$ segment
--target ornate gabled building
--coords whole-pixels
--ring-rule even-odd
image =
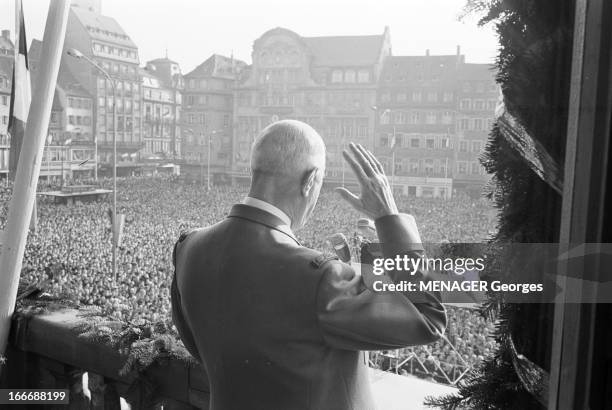
[[[234,90],[236,79],[244,70],[246,66],[244,62],[230,57],[214,54],[190,72],[184,76],[185,86],[183,96],[181,123],[182,131],[182,148],[183,158],[181,172],[192,178],[202,180],[205,176],[204,166],[208,169],[209,158],[211,172],[216,174],[229,172],[231,166],[232,148],[234,96]]]
[[[350,140],[373,147],[377,83],[386,57],[391,54],[390,37],[388,27],[381,35],[324,37],[302,37],[292,31],[282,28],[277,28],[268,31],[253,43],[252,66],[242,74],[236,86],[236,97],[234,113],[234,122],[232,170],[235,175],[248,175],[250,151],[253,140],[259,131],[271,122],[285,118],[302,120],[313,126],[324,137],[328,150],[327,179],[338,182],[352,176],[342,159],[341,152]]]

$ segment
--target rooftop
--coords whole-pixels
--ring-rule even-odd
[[[87,30],[90,36],[93,38],[111,43],[120,44],[128,47],[137,48],[136,44],[133,42],[114,18],[102,15],[82,8],[72,7],[71,11],[79,21]]]
[[[386,58],[383,68],[381,78],[388,82],[399,82],[408,83],[421,80],[427,78],[431,79],[435,77],[439,80],[456,81],[458,70],[463,64],[463,55],[422,55],[420,56],[390,56]]]
[[[463,64],[460,69],[459,74],[461,79],[466,80],[481,80],[488,76],[493,82],[495,74],[495,66],[492,64],[475,64],[471,63],[469,64]]]
[[[304,37],[302,39],[312,52],[315,66],[368,66],[376,63],[379,59],[385,38],[384,34],[380,35],[346,36]]]
[[[63,92],[69,95],[92,98],[92,95],[88,92],[86,88],[82,86],[72,73],[67,64],[62,64],[58,74],[57,85],[56,96]],[[40,59],[42,50],[42,41],[37,39],[33,39],[29,49],[28,56],[30,64],[31,76],[32,81],[35,80],[38,70],[38,63]],[[62,58],[62,63],[65,61]]]
[[[206,60],[189,73],[184,76],[187,77],[219,77],[233,79],[235,75],[247,66],[247,65],[244,61],[235,59],[231,57],[227,57],[218,54],[214,54]]]

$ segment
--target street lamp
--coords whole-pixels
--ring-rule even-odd
[[[77,59],[86,61],[104,75],[111,85],[112,90],[113,108],[113,173],[113,192],[112,215],[112,273],[114,278],[117,278],[117,247],[115,230],[117,229],[116,223],[117,217],[117,156],[116,133],[116,86],[115,82],[108,72],[103,69],[100,65],[90,58],[85,55],[77,49],[72,48],[66,51],[68,55]],[[96,155],[97,153],[97,137],[96,139]],[[97,157],[96,159],[96,168],[97,166]]]

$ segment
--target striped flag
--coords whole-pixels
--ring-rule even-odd
[[[27,44],[23,8],[21,0],[16,0],[15,4],[16,18],[16,38],[15,59],[13,68],[8,131],[10,138],[9,165],[9,177],[14,181],[21,149],[23,142],[28,115],[30,107],[31,97],[31,86],[29,68],[27,53]],[[37,232],[37,207],[35,198],[30,224],[30,228],[33,232]]]
[[[31,97],[31,88],[28,59],[27,56],[27,46],[23,10],[21,0],[16,0],[16,9],[17,19],[15,61],[13,71],[8,132],[11,138],[9,164],[9,175],[11,179],[14,179],[25,132],[25,128],[29,112]]]

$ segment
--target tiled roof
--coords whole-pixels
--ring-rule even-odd
[[[9,50],[14,50],[14,46],[13,42],[9,39],[0,36],[0,48],[1,48]]]
[[[367,35],[363,36],[338,36],[316,37],[302,37],[303,40],[310,49],[314,58],[313,63],[317,66],[365,66],[375,64],[379,58],[384,39],[384,35]]]
[[[207,77],[212,76],[229,78],[233,78],[235,76],[232,72],[232,64],[234,65],[234,69],[236,73],[240,71],[246,67],[246,63],[243,61],[224,56],[218,54],[214,54],[189,73],[184,76],[187,77]]]
[[[178,64],[177,62],[166,57],[162,58],[159,58],[148,61],[147,63],[154,63],[152,64],[159,63],[169,63]]]
[[[388,82],[410,82],[417,81],[420,75],[430,78],[435,76],[440,80],[448,79],[454,81],[457,77],[457,71],[460,66],[464,65],[460,56],[454,55],[434,55],[432,56],[390,56],[385,59],[381,78]]]
[[[463,64],[459,71],[459,78],[463,80],[481,80],[487,76],[493,81],[495,73],[495,66],[491,64]]]
[[[101,15],[82,8],[74,7],[70,10],[87,30],[89,35],[93,38],[104,41],[119,44],[130,47],[137,48],[136,44],[130,39],[115,19],[110,17]],[[89,30],[90,27],[95,30]]]
[[[92,95],[78,81],[74,76],[65,62],[65,56],[63,57],[58,75],[57,86],[69,95],[73,95],[92,98]],[[33,83],[38,73],[38,68],[42,50],[42,41],[33,38],[28,53],[29,62],[30,62],[31,80]]]

